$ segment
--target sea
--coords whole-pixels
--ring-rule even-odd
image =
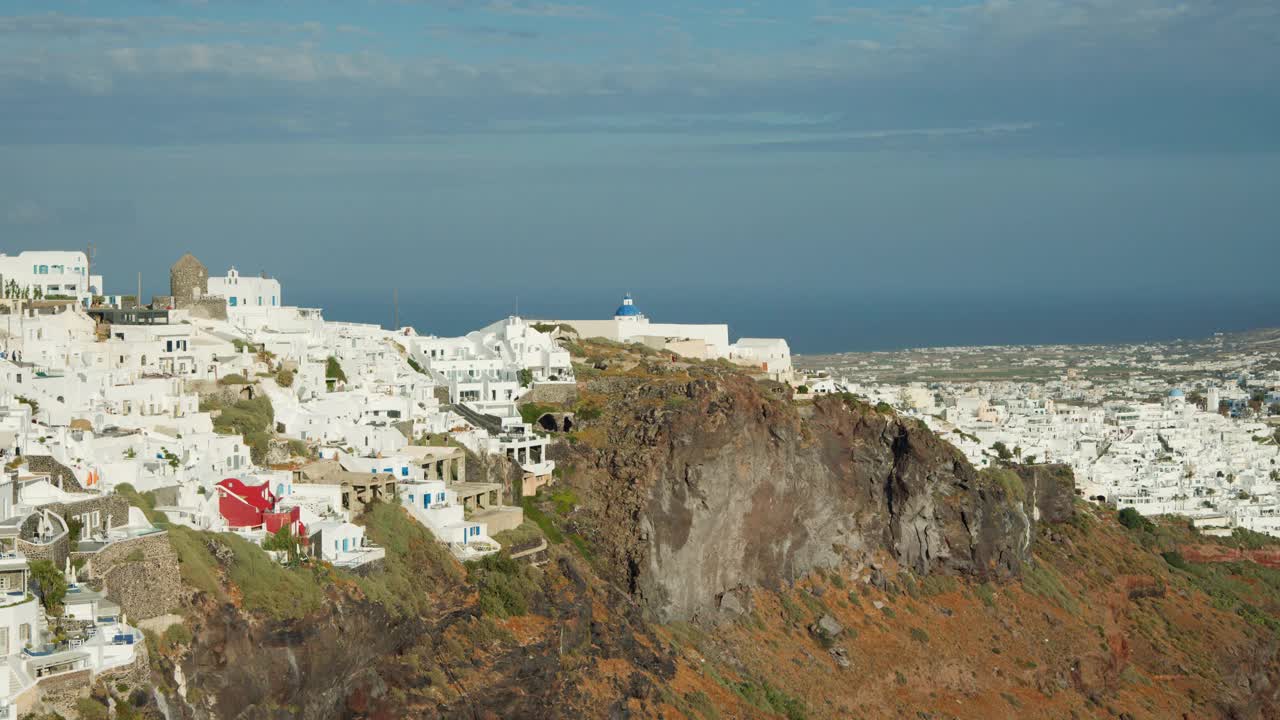
[[[948,346],[1075,344],[1109,344],[1205,338],[1213,334],[1280,326],[1280,298],[1226,297],[1171,298],[1123,297],[1052,298],[1044,297],[933,297],[800,292],[752,289],[710,291],[667,289],[634,289],[635,303],[653,322],[728,323],[731,337],[785,337],[796,354],[879,351]],[[620,291],[552,288],[533,288],[520,295],[506,288],[474,287],[462,291],[398,289],[398,304],[392,290],[330,290],[287,297],[288,304],[323,308],[326,319],[393,326],[397,306],[400,325],[412,325],[420,334],[459,336],[515,313],[530,319],[587,319],[611,317],[622,299]]]

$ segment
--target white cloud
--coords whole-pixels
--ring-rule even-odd
[[[0,17],[0,35],[72,39],[98,36],[123,38],[127,37],[204,36],[247,36],[277,37],[281,35],[295,35],[314,36],[323,34],[327,29],[322,23],[311,21],[288,23],[253,21],[238,22],[158,16],[144,17],[85,17],[52,12],[47,14]],[[351,25],[341,25],[341,32],[358,32],[361,28]]]
[[[590,6],[549,2],[540,2],[529,0],[492,0],[483,7],[486,11],[498,14],[524,16],[567,18],[586,19],[603,17],[603,13]]]
[[[1205,0],[1162,2],[1158,0],[990,0],[962,6],[935,6],[896,10],[857,8],[830,11],[816,20],[814,43],[754,52],[707,44],[692,26],[681,29],[679,43],[656,42],[652,52],[600,56],[560,53],[548,43],[519,42],[502,54],[444,55],[435,46],[414,54],[370,49],[357,52],[330,42],[334,36],[371,33],[355,26],[226,22],[164,18],[85,18],[54,14],[0,19],[0,43],[0,103],[21,108],[32,97],[57,98],[74,118],[84,111],[71,109],[79,96],[164,100],[165,112],[193,114],[206,102],[223,102],[233,122],[281,127],[269,117],[304,115],[280,109],[294,102],[322,103],[329,116],[300,127],[367,127],[382,122],[385,107],[398,107],[395,123],[428,125],[443,117],[463,117],[473,126],[492,127],[494,112],[518,122],[583,122],[582,117],[741,117],[744,113],[782,111],[814,117],[896,112],[900,116],[877,124],[969,127],[1003,117],[1045,119],[1039,108],[1077,97],[1090,106],[1154,91],[1189,98],[1230,91],[1277,99],[1268,69],[1275,66],[1280,14],[1270,0],[1239,0],[1226,6]],[[585,5],[509,0],[478,0],[465,7],[497,13],[582,18],[595,12]],[[506,40],[534,40],[536,31],[478,24],[428,25],[427,32]],[[655,35],[679,19],[645,17]],[[737,20],[752,14],[731,9],[710,16]],[[985,111],[981,104],[999,101],[1000,109]],[[71,38],[69,42],[43,42],[42,38]]]

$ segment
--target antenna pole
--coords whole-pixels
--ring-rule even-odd
[[[85,276],[85,287],[89,290],[90,298],[89,304],[93,305],[92,271],[95,250],[93,242],[89,242],[87,246]]]

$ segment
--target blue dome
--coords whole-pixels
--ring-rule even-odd
[[[1169,392],[1169,397],[1184,397],[1184,393],[1182,390],[1175,388]]]
[[[631,317],[638,316],[642,313],[634,306],[632,296],[629,293],[624,296],[622,303],[617,309],[615,313],[615,317]]]

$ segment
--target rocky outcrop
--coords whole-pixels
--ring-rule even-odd
[[[603,572],[666,619],[689,618],[713,608],[723,592],[742,586],[776,587],[815,569],[887,554],[918,574],[941,571],[993,578],[1016,576],[1028,559],[1034,523],[1040,518],[1060,520],[1070,515],[1074,493],[1069,473],[1053,468],[1022,470],[1022,482],[1000,483],[976,472],[959,452],[920,423],[834,396],[798,407],[786,389],[727,373],[683,382],[635,380],[627,390],[612,389],[616,400],[599,426],[604,439],[570,446],[559,459],[572,470],[569,480],[582,500],[572,519],[578,531],[598,548]]]

